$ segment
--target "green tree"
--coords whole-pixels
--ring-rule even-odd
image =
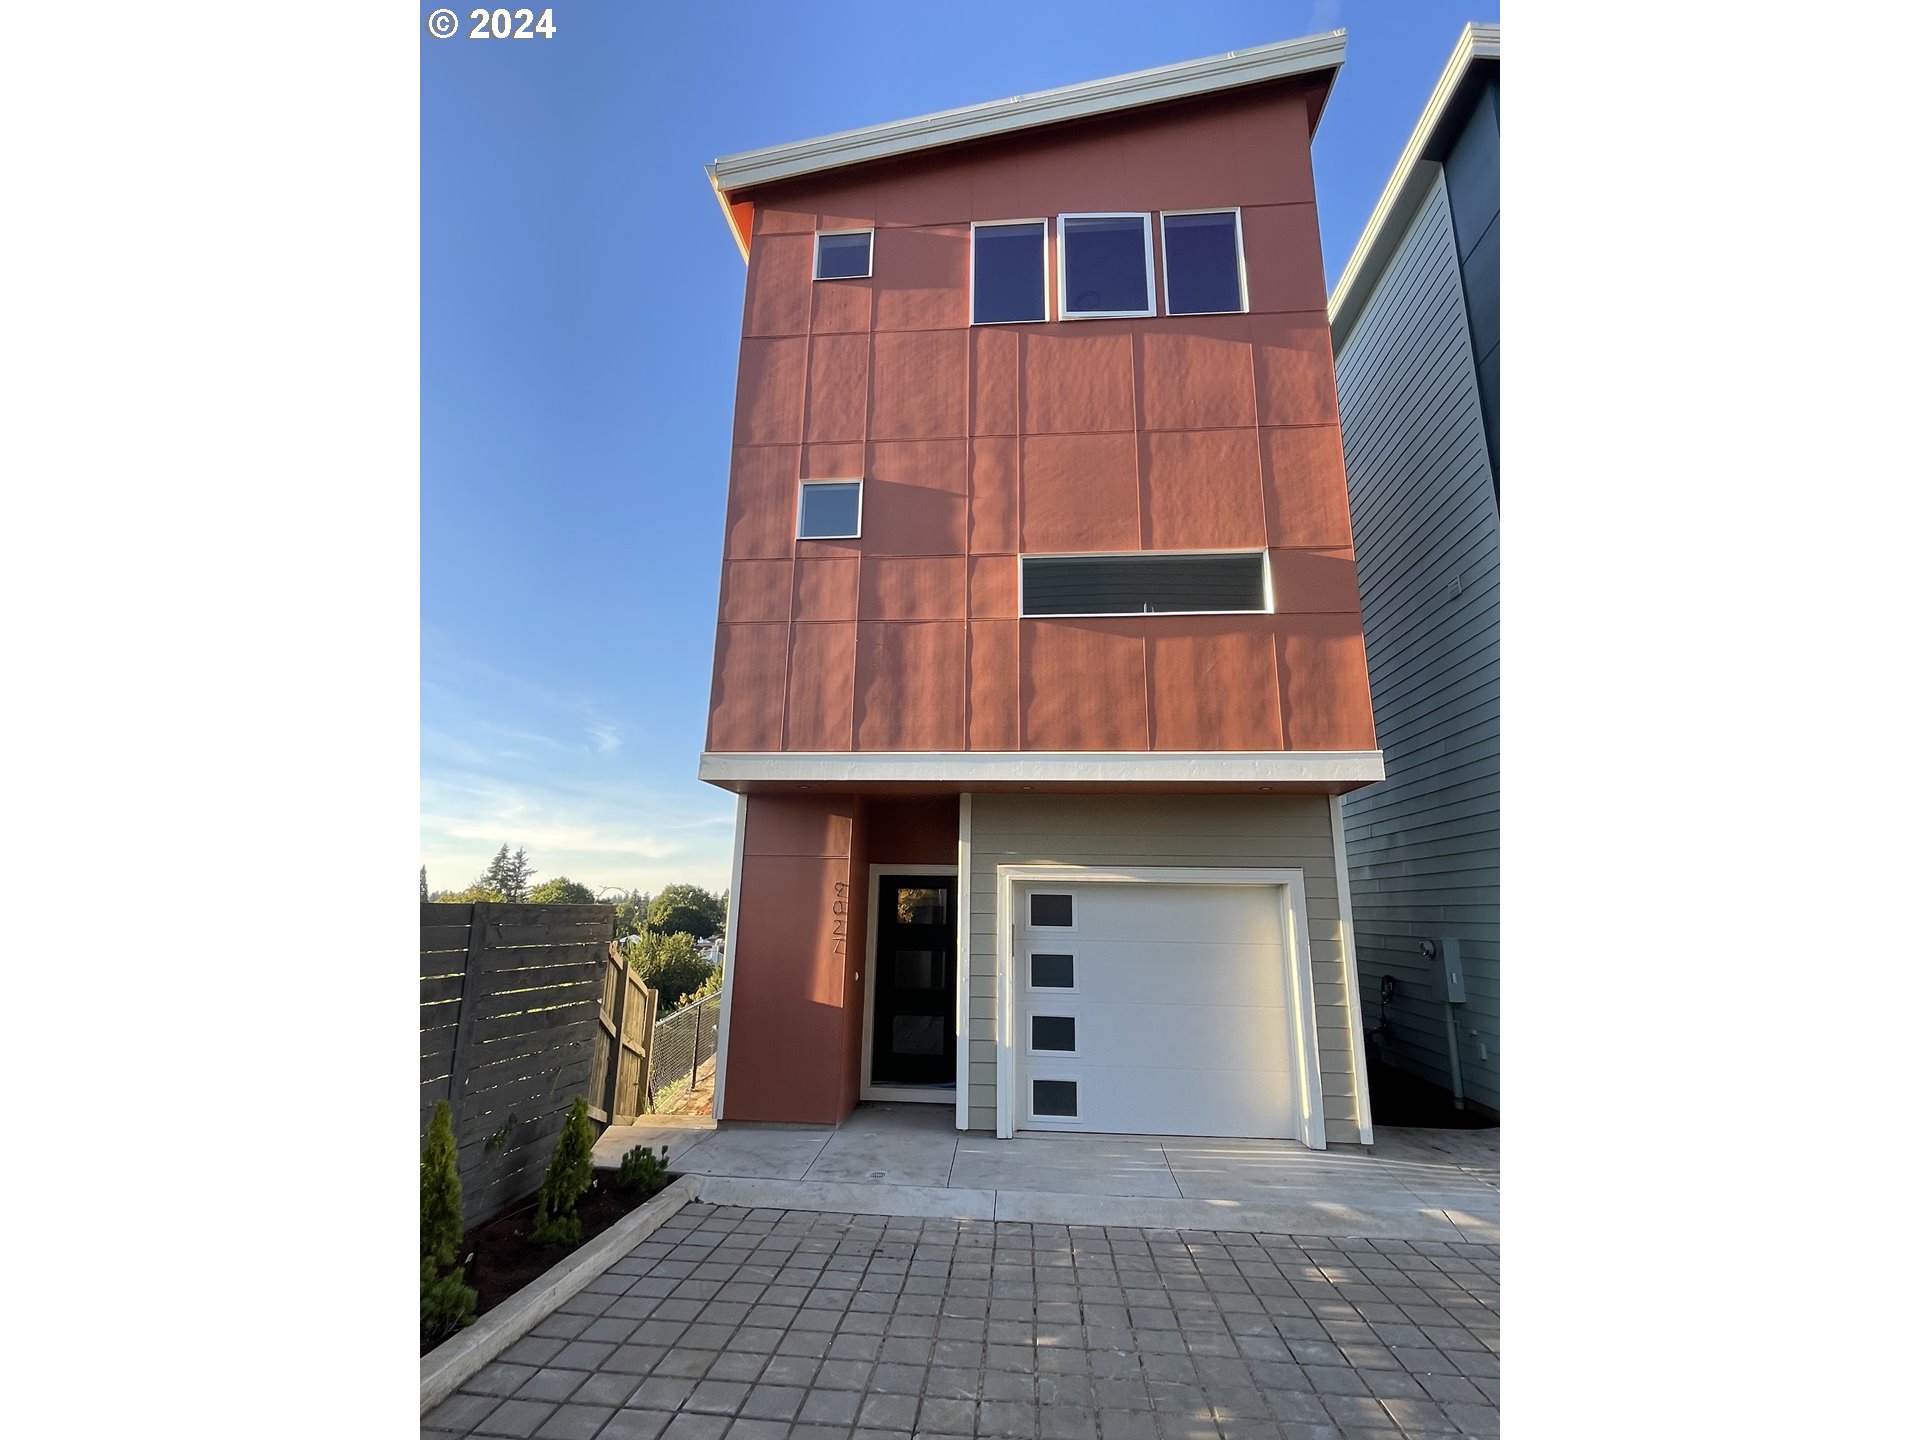
[[[648,928],[647,914],[651,903],[651,896],[643,892],[629,892],[628,898],[617,903],[614,934],[617,938],[644,933]]]
[[[444,1099],[437,1104],[420,1164],[421,1198],[421,1285],[420,1316],[423,1340],[432,1344],[473,1321],[478,1293],[468,1286],[456,1264],[463,1235],[462,1196],[457,1167],[457,1149],[452,1131],[450,1105]]]
[[[684,996],[700,989],[716,968],[702,960],[695,949],[693,937],[683,932],[668,935],[649,931],[631,948],[633,966],[644,983],[659,993],[661,1014],[680,1008]]]
[[[510,903],[524,903],[536,871],[530,865],[524,846],[509,854],[508,845],[504,844],[475,884],[500,892]]]
[[[537,1245],[577,1244],[582,1226],[577,1213],[577,1202],[592,1180],[592,1152],[594,1140],[584,1097],[577,1097],[570,1109],[542,1184],[529,1239]]]
[[[480,881],[463,890],[435,892],[431,898],[436,902],[459,904],[484,903],[504,903],[506,898],[502,893]]]
[[[530,904],[590,904],[595,902],[595,896],[587,886],[562,876],[541,883],[530,890],[525,901]]]
[[[726,918],[725,905],[721,898],[702,888],[687,883],[666,886],[651,902],[648,912],[650,928],[665,934],[685,933],[699,940],[722,933]]]
[[[419,872],[419,897],[422,902],[429,901],[429,891],[426,866],[422,865]]]

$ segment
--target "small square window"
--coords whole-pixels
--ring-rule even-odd
[[[1035,893],[1030,896],[1030,925],[1034,927],[1069,928],[1073,925],[1073,897],[1069,894],[1049,894]]]
[[[1037,1051],[1071,1053],[1076,1050],[1076,1022],[1073,1016],[1032,1015],[1031,1020],[1031,1049]]]
[[[1035,1079],[1032,1083],[1033,1100],[1032,1111],[1035,1116],[1077,1117],[1077,1082],[1072,1081]]]
[[[815,280],[871,277],[873,230],[842,232],[820,232],[816,236]]]
[[[1074,989],[1074,957],[1070,954],[1046,953],[1032,953],[1030,957],[1030,987],[1036,989]]]
[[[862,481],[801,482],[797,537],[803,539],[859,538],[862,498]]]
[[[1162,234],[1167,293],[1167,314],[1241,313],[1246,310],[1238,211],[1227,210],[1195,213],[1171,213],[1162,215]]]
[[[1061,318],[1106,318],[1154,315],[1155,311],[1149,220],[1147,213],[1068,215],[1060,216],[1061,290]]]
[[[972,319],[974,324],[1039,322],[1047,320],[1047,295],[1045,257],[1046,222],[1045,221],[976,224],[973,230]]]

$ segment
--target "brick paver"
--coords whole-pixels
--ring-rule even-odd
[[[1000,1437],[1022,1440],[1329,1440],[1334,1437],[1494,1436],[1497,1432],[1497,1246],[877,1217],[689,1205],[425,1418],[422,1435],[587,1440],[889,1440]]]

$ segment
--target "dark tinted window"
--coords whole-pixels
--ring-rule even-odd
[[[983,226],[974,230],[973,287],[973,319],[976,324],[1046,320],[1045,253],[1045,223]]]
[[[848,234],[821,234],[817,236],[816,279],[855,278],[866,277],[871,274],[871,259],[872,233],[868,231]]]
[[[1081,557],[1024,557],[1023,562],[1023,613],[1030,616],[1124,614],[1167,612],[1224,612],[1267,610],[1264,557],[1257,552],[1237,554],[1148,554]]]
[[[1032,1049],[1036,1051],[1051,1051],[1070,1052],[1076,1049],[1075,1039],[1076,1031],[1074,1017],[1035,1015],[1031,1017],[1032,1039]]]
[[[1138,216],[1084,218],[1069,217],[1061,220],[1065,275],[1062,313],[1134,313],[1151,311],[1146,223]]]
[[[1049,954],[1035,953],[1030,956],[1030,983],[1033,988],[1072,988],[1074,984],[1074,960],[1071,954]]]
[[[1077,1117],[1077,1082],[1054,1080],[1034,1080],[1033,1085],[1033,1113],[1037,1116]]]
[[[1193,215],[1163,216],[1168,314],[1187,314],[1243,310],[1236,214],[1230,212]]]
[[[829,482],[802,484],[798,538],[857,537],[859,526],[860,482]]]
[[[1035,926],[1068,927],[1073,924],[1073,903],[1071,894],[1043,894],[1035,893],[1030,896],[1030,923]]]

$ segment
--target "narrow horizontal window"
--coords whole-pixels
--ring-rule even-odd
[[[1076,1022],[1073,1016],[1032,1015],[1031,1020],[1031,1049],[1037,1052],[1073,1053],[1076,1049]]]
[[[1046,321],[1047,313],[1045,262],[1045,221],[1013,223],[977,224],[973,231],[973,270],[972,321],[977,324]]]
[[[1030,556],[1022,558],[1022,614],[1026,616],[1081,616],[1165,613],[1265,613],[1269,607],[1265,552],[1213,554],[1157,553],[1087,556]]]
[[[797,537],[804,539],[857,538],[860,533],[862,482],[854,481],[801,482]]]
[[[1061,308],[1062,318],[1141,317],[1154,313],[1149,217],[1145,214],[1114,214],[1110,215],[1064,215],[1060,220],[1062,285]]]
[[[1036,989],[1072,989],[1074,985],[1074,958],[1071,954],[1049,953],[1032,953],[1030,957],[1030,987]]]
[[[871,277],[873,230],[842,232],[822,232],[816,235],[816,254],[814,279],[821,280]]]
[[[1199,213],[1174,213],[1162,215],[1163,254],[1166,271],[1167,313],[1173,315],[1240,312],[1246,310],[1238,212],[1230,210]]]
[[[1037,1080],[1032,1081],[1032,1111],[1035,1116],[1077,1117],[1077,1081]]]
[[[1030,925],[1037,927],[1066,928],[1073,926],[1073,897],[1069,894],[1049,894],[1035,893],[1030,896]]]

